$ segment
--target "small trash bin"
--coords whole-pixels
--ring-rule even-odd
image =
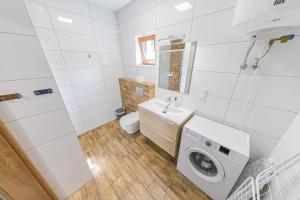
[[[119,108],[115,110],[115,114],[118,120],[125,115],[126,115],[126,111],[125,108]]]

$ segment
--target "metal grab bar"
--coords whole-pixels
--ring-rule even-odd
[[[9,101],[10,100],[21,99],[22,97],[23,96],[19,93],[14,93],[12,94],[0,95],[0,102]]]
[[[52,94],[53,92],[54,91],[50,88],[46,89],[36,90],[35,89],[34,94],[37,96],[48,94]]]

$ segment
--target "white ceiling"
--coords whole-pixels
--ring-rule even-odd
[[[134,0],[88,0],[92,3],[96,3],[95,4],[100,6],[114,11],[118,11],[120,9],[125,6],[132,1]]]

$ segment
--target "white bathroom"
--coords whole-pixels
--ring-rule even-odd
[[[231,200],[300,199],[300,114],[300,0],[109,0],[0,0],[0,189],[0,200],[63,200],[125,200],[129,199],[142,200],[154,199],[165,200]]]

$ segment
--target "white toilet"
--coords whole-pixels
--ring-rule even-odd
[[[132,112],[122,117],[119,122],[120,124],[120,126],[126,133],[131,134],[135,133],[136,132],[140,129],[139,118],[139,112]]]

